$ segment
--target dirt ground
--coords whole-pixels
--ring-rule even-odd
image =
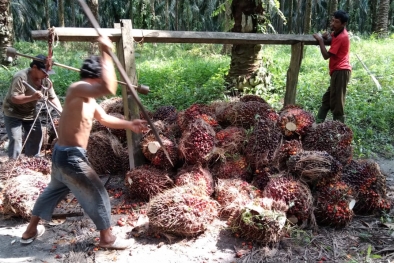
[[[306,229],[293,231],[291,235],[283,239],[275,248],[262,248],[257,245],[235,237],[227,227],[226,222],[218,219],[202,234],[195,238],[183,238],[168,236],[149,236],[145,230],[144,226],[146,203],[137,203],[131,220],[134,226],[128,225],[122,227],[117,225],[118,219],[128,217],[122,209],[125,198],[121,194],[124,190],[123,178],[115,176],[102,176],[103,183],[108,181],[107,188],[110,195],[113,211],[112,221],[113,231],[118,237],[135,239],[135,244],[125,251],[117,251],[97,248],[99,234],[91,220],[85,215],[55,219],[50,222],[43,222],[46,228],[44,235],[38,238],[31,245],[23,245],[18,242],[27,225],[27,221],[23,219],[0,214],[0,263],[31,262],[94,262],[98,263],[111,262],[177,263],[196,262],[200,263],[261,262],[394,262],[394,235],[392,229],[394,229],[394,212],[384,217],[366,216],[357,216],[345,229],[320,228],[316,231]],[[394,200],[394,160],[380,158],[376,159],[387,178],[387,185],[389,198]],[[83,211],[70,195],[67,202],[55,210],[55,214],[66,212],[83,213]],[[0,148],[0,162],[8,162],[3,148]],[[0,177],[0,190],[4,187],[6,178],[5,171],[1,171],[4,176]],[[243,257],[237,257],[237,253]]]

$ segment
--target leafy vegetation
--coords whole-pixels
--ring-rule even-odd
[[[224,94],[224,76],[228,70],[231,57],[220,55],[221,45],[181,44],[145,44],[135,46],[138,83],[150,86],[150,94],[140,96],[141,100],[147,109],[152,110],[164,105],[172,105],[181,110],[186,108],[195,103],[206,103],[216,100],[224,100],[228,99]],[[351,63],[353,68],[352,77],[348,88],[346,100],[346,122],[354,132],[354,158],[370,157],[377,153],[389,157],[394,156],[394,139],[392,135],[394,131],[394,105],[392,101],[394,93],[394,54],[392,50],[394,39],[379,40],[373,37],[367,38],[361,38],[353,37],[351,44]],[[300,72],[297,93],[297,104],[316,114],[320,103],[321,97],[329,85],[328,62],[323,59],[317,46],[305,46],[305,53]],[[264,90],[255,91],[277,109],[282,108],[286,82],[286,73],[289,65],[291,53],[290,46],[266,45],[264,49],[265,59],[272,77],[272,88]],[[72,67],[79,68],[89,49],[88,43],[67,43],[54,48],[55,61]],[[61,96],[65,95],[68,85],[79,78],[78,73],[61,67],[55,67],[56,74],[51,76],[56,88],[56,92]],[[29,66],[30,59],[19,57],[13,66],[0,68],[0,90],[3,95],[8,88],[13,73]],[[13,45],[19,53],[35,56],[40,53],[45,54],[47,47],[45,42],[20,42]],[[356,53],[381,84],[382,89],[378,89],[356,56]]]

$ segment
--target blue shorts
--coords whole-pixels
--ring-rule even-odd
[[[52,219],[52,214],[57,204],[71,191],[74,195],[84,210],[95,224],[98,230],[104,230],[110,228],[111,210],[110,200],[106,190],[98,175],[91,166],[87,158],[86,150],[80,147],[67,147],[55,145],[52,157],[52,166],[51,181],[37,200],[33,209],[32,214],[48,221]]]

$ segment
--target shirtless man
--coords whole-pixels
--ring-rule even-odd
[[[102,57],[93,56],[85,60],[82,66],[80,74],[81,80],[70,85],[67,92],[63,111],[59,122],[58,141],[53,152],[51,180],[47,187],[38,198],[32,211],[32,217],[29,224],[20,241],[24,244],[29,244],[44,233],[45,229],[42,225],[38,225],[40,219],[51,220],[53,211],[57,204],[71,191],[75,196],[82,207],[95,224],[100,233],[99,247],[115,249],[125,249],[131,245],[131,240],[122,239],[113,235],[110,228],[111,214],[111,208],[108,194],[98,175],[91,166],[86,155],[86,149],[92,125],[93,118],[109,128],[118,129],[129,129],[138,134],[147,128],[146,121],[137,119],[132,121],[123,120],[109,115],[98,105],[95,99],[110,93],[115,94],[117,87],[115,70],[110,54],[112,47],[111,41],[107,38],[100,37]]]

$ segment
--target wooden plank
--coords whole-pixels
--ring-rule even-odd
[[[299,73],[302,61],[303,55],[304,46],[302,42],[301,43],[293,44],[291,48],[291,59],[289,68],[287,72],[286,89],[286,91],[284,101],[284,106],[291,104],[295,104],[296,102],[296,93]]]
[[[310,35],[282,34],[268,34],[246,33],[220,32],[205,32],[183,31],[144,30],[140,29],[130,29],[135,41],[142,41],[148,43],[196,43],[219,44],[267,44],[292,45],[303,41],[305,45],[318,45],[317,41]],[[97,34],[94,28],[56,28],[55,32],[60,41],[74,41],[78,42],[83,41],[95,41],[97,38]],[[103,32],[111,38],[115,42],[120,41],[121,35],[121,29],[103,28]],[[32,38],[36,40],[47,40],[48,30],[34,30],[32,33]]]

